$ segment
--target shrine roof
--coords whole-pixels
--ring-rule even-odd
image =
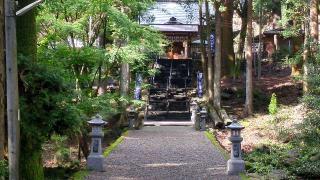
[[[199,24],[199,6],[197,1],[188,1],[188,2],[184,0],[161,0],[159,1],[158,1],[150,8],[140,16],[140,23],[143,24],[164,24],[168,22],[171,17],[175,17],[180,24]],[[211,5],[210,8],[210,13],[213,14],[213,9]],[[203,5],[203,10],[205,10],[204,3]],[[205,11],[202,12],[205,13]]]
[[[162,32],[198,32],[198,25],[194,24],[150,24],[151,27],[153,27],[158,30]]]

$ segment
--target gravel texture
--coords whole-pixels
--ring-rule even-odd
[[[150,180],[157,179],[161,180],[166,179],[183,179],[181,180],[194,179],[200,180],[205,179],[219,179],[223,180],[228,179],[241,179],[237,176],[226,176],[226,161],[221,154],[211,143],[205,136],[203,132],[196,131],[191,127],[169,126],[157,126],[155,127],[145,127],[141,130],[134,131],[130,131],[128,136],[105,160],[105,172],[91,172],[87,179],[88,180],[126,179],[141,179]]]

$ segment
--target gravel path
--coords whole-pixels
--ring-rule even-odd
[[[150,180],[157,179],[161,180],[168,179],[172,180],[179,179],[185,180],[192,179],[202,180],[203,179],[211,179],[231,180],[240,178],[236,176],[226,176],[226,161],[218,150],[214,148],[210,141],[206,138],[204,133],[196,131],[191,127],[157,126],[159,127],[145,127],[141,130],[134,131],[130,131],[128,136],[105,160],[106,172],[91,172],[87,179],[88,180],[126,179],[139,179]]]

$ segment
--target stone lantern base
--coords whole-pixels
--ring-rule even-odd
[[[227,174],[230,175],[238,175],[243,172],[245,171],[245,162],[243,160],[231,159],[229,161],[228,159],[227,166]]]
[[[89,170],[100,171],[100,172],[105,171],[104,166],[104,159],[103,155],[89,155],[87,161],[87,167]]]

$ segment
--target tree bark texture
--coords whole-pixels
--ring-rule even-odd
[[[44,180],[44,174],[42,162],[42,152],[41,147],[35,148],[34,148],[33,144],[29,144],[26,142],[24,147],[21,152],[23,155],[20,160],[20,169],[22,173],[21,174],[21,179],[24,180]]]
[[[88,155],[89,157],[90,151],[88,139],[88,136],[83,134],[84,133],[80,133],[78,136],[79,146],[79,148],[82,152],[84,157],[87,159]],[[81,157],[81,153],[78,154],[80,154],[79,156]]]
[[[201,0],[199,2],[199,18],[200,26],[199,24],[200,41],[201,59],[202,66],[202,70],[204,74],[204,86],[206,90],[208,86],[208,75],[207,62],[206,57],[205,40],[206,39],[205,36],[204,28],[203,17],[203,1]],[[205,92],[205,96],[207,97],[207,92]]]
[[[239,59],[244,59],[243,55],[245,43],[247,32],[247,14],[246,17],[241,17],[241,28],[240,32],[239,45],[237,55]]]
[[[217,111],[218,110],[221,108],[221,32],[221,13],[219,10],[219,6],[217,5],[215,5],[216,12],[215,13],[215,51],[216,49],[215,56],[214,77],[214,107]]]
[[[42,163],[42,153],[41,146],[30,137],[28,137],[27,132],[31,129],[25,129],[21,125],[21,143],[20,170],[21,178],[27,180],[40,180],[44,179],[44,173]],[[37,55],[37,42],[36,19],[36,7],[22,16],[17,17],[17,50],[19,55],[21,55],[29,61],[36,61]],[[18,0],[18,10],[34,2],[34,0]]]
[[[207,61],[208,69],[208,85],[207,89],[208,93],[208,98],[209,102],[213,103],[214,89],[213,88],[213,64],[212,53],[210,43],[210,36],[212,31],[211,28],[211,20],[209,10],[209,5],[208,0],[205,0],[206,13],[207,31],[207,40],[208,46],[207,44],[207,49],[208,63]]]
[[[248,0],[248,11],[247,16],[248,14],[247,34],[247,38],[246,55],[247,64],[246,69],[246,91],[245,110],[245,115],[247,116],[251,116],[253,113],[253,85],[252,66],[253,57],[252,50],[252,39],[253,35],[252,16],[252,0]]]
[[[261,66],[262,58],[262,43],[263,45],[262,38],[262,5],[260,1],[259,10],[259,40],[258,55],[258,62],[257,73],[257,77],[260,81],[261,76],[261,72],[262,70]]]
[[[120,70],[121,69],[120,86],[120,92],[122,97],[123,95],[123,97],[128,95],[129,91],[129,83],[130,79],[129,75],[130,71],[129,68],[129,64],[127,63],[123,63],[122,62]]]
[[[36,20],[36,8],[33,9],[22,16],[17,17],[17,37],[18,41],[17,42],[17,46],[18,54],[23,56],[29,58],[34,61],[36,60],[37,48],[37,41]],[[29,4],[34,2],[34,0],[19,0],[18,3],[18,9],[22,8]]]
[[[224,12],[221,14],[222,18],[222,45],[222,70],[223,75],[225,75],[229,76],[232,68],[234,67],[235,59],[234,49],[233,44],[233,11],[234,13],[233,4],[233,0],[224,0],[224,7],[226,8]]]
[[[308,67],[310,62],[309,59],[311,54],[316,53],[317,46],[317,40],[318,34],[316,34],[318,27],[314,27],[319,23],[313,21],[317,21],[318,19],[319,18],[315,17],[318,11],[317,8],[317,2],[314,2],[314,0],[310,0],[310,9],[307,8],[307,12],[306,10],[305,15],[306,19],[309,15],[310,21],[305,22],[305,35],[304,42],[303,61],[303,75],[304,79],[303,84],[303,92],[306,94],[309,88],[308,78],[309,74],[309,67]],[[311,46],[309,46],[308,41],[311,40]]]
[[[311,50],[313,57],[317,51],[318,39],[319,35],[318,18],[318,0],[310,0],[310,29],[311,45]]]
[[[0,0],[0,159],[1,161],[4,157],[5,137],[5,91],[5,67],[4,49],[4,7],[3,0]]]
[[[301,47],[304,43],[304,38],[294,37],[292,38],[293,46],[293,54],[296,53],[300,50],[301,50]],[[301,75],[302,71],[303,62],[302,62],[298,64],[295,64],[291,65],[291,76],[296,76]]]

